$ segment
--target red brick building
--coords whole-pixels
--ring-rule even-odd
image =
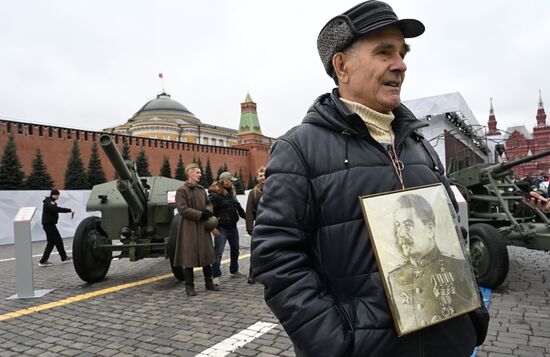
[[[508,128],[504,134],[497,130],[497,123],[492,104],[491,105],[488,126],[488,139],[496,140],[500,137],[505,144],[505,157],[506,161],[512,161],[545,151],[550,150],[550,127],[546,122],[547,114],[546,116],[541,93],[539,90],[539,99],[536,117],[536,125],[531,133],[525,126],[516,126]],[[514,170],[516,177],[523,177],[527,175],[535,176],[550,174],[550,155],[537,160],[516,166]]]
[[[175,169],[180,153],[185,164],[192,162],[193,158],[200,159],[204,167],[209,159],[214,176],[218,169],[225,165],[234,173],[242,172],[244,180],[247,181],[250,174],[253,178],[259,165],[266,165],[269,157],[269,149],[275,139],[264,136],[261,132],[255,104],[248,94],[241,106],[241,121],[236,135],[237,143],[230,146],[221,146],[200,144],[192,142],[160,139],[118,134],[112,134],[114,141],[121,151],[124,140],[128,141],[130,148],[130,156],[134,161],[142,147],[148,159],[150,172],[154,175],[159,175],[164,156],[168,157],[173,171]],[[55,187],[62,189],[64,184],[64,177],[74,140],[78,141],[83,163],[87,166],[91,153],[92,142],[97,142],[103,131],[93,131],[8,120],[0,118],[0,149],[4,148],[8,138],[8,134],[12,134],[17,147],[17,154],[22,164],[25,175],[29,174],[32,168],[32,164],[37,148],[41,151],[46,167],[54,182]],[[103,151],[99,150],[102,166],[108,180],[112,180],[115,175],[114,171]]]

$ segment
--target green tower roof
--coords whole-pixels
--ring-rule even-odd
[[[243,103],[241,103],[241,115],[238,134],[247,134],[252,133],[262,135],[256,109],[256,103],[252,99],[248,92]]]

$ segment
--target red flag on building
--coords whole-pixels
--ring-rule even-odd
[[[158,74],[159,78],[163,78],[163,73],[162,72]]]

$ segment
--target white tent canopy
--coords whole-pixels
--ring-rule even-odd
[[[458,91],[451,93],[427,97],[403,101],[403,104],[412,111],[415,116],[420,119],[425,119],[428,115],[432,116],[452,112],[459,112],[463,114],[465,118],[469,121],[470,125],[479,125],[479,123],[462,96]]]

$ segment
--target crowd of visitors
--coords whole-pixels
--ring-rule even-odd
[[[243,278],[247,275],[239,271],[239,233],[236,225],[240,218],[246,219],[247,232],[251,235],[265,177],[265,166],[260,167],[257,172],[257,178],[258,184],[250,191],[246,213],[237,199],[235,185],[239,179],[229,172],[222,172],[216,181],[208,188],[208,192],[199,184],[202,174],[198,165],[193,163],[186,166],[185,171],[187,178],[184,184],[176,191],[176,207],[182,218],[180,225],[174,260],[175,267],[184,267],[185,289],[188,296],[198,295],[195,290],[193,268],[201,266],[204,276],[206,290],[219,291],[221,272],[221,260],[226,244],[229,243],[230,251],[230,258],[229,273],[230,277]],[[248,283],[255,283],[250,272],[248,278]],[[211,217],[216,217],[214,227],[211,222]]]

